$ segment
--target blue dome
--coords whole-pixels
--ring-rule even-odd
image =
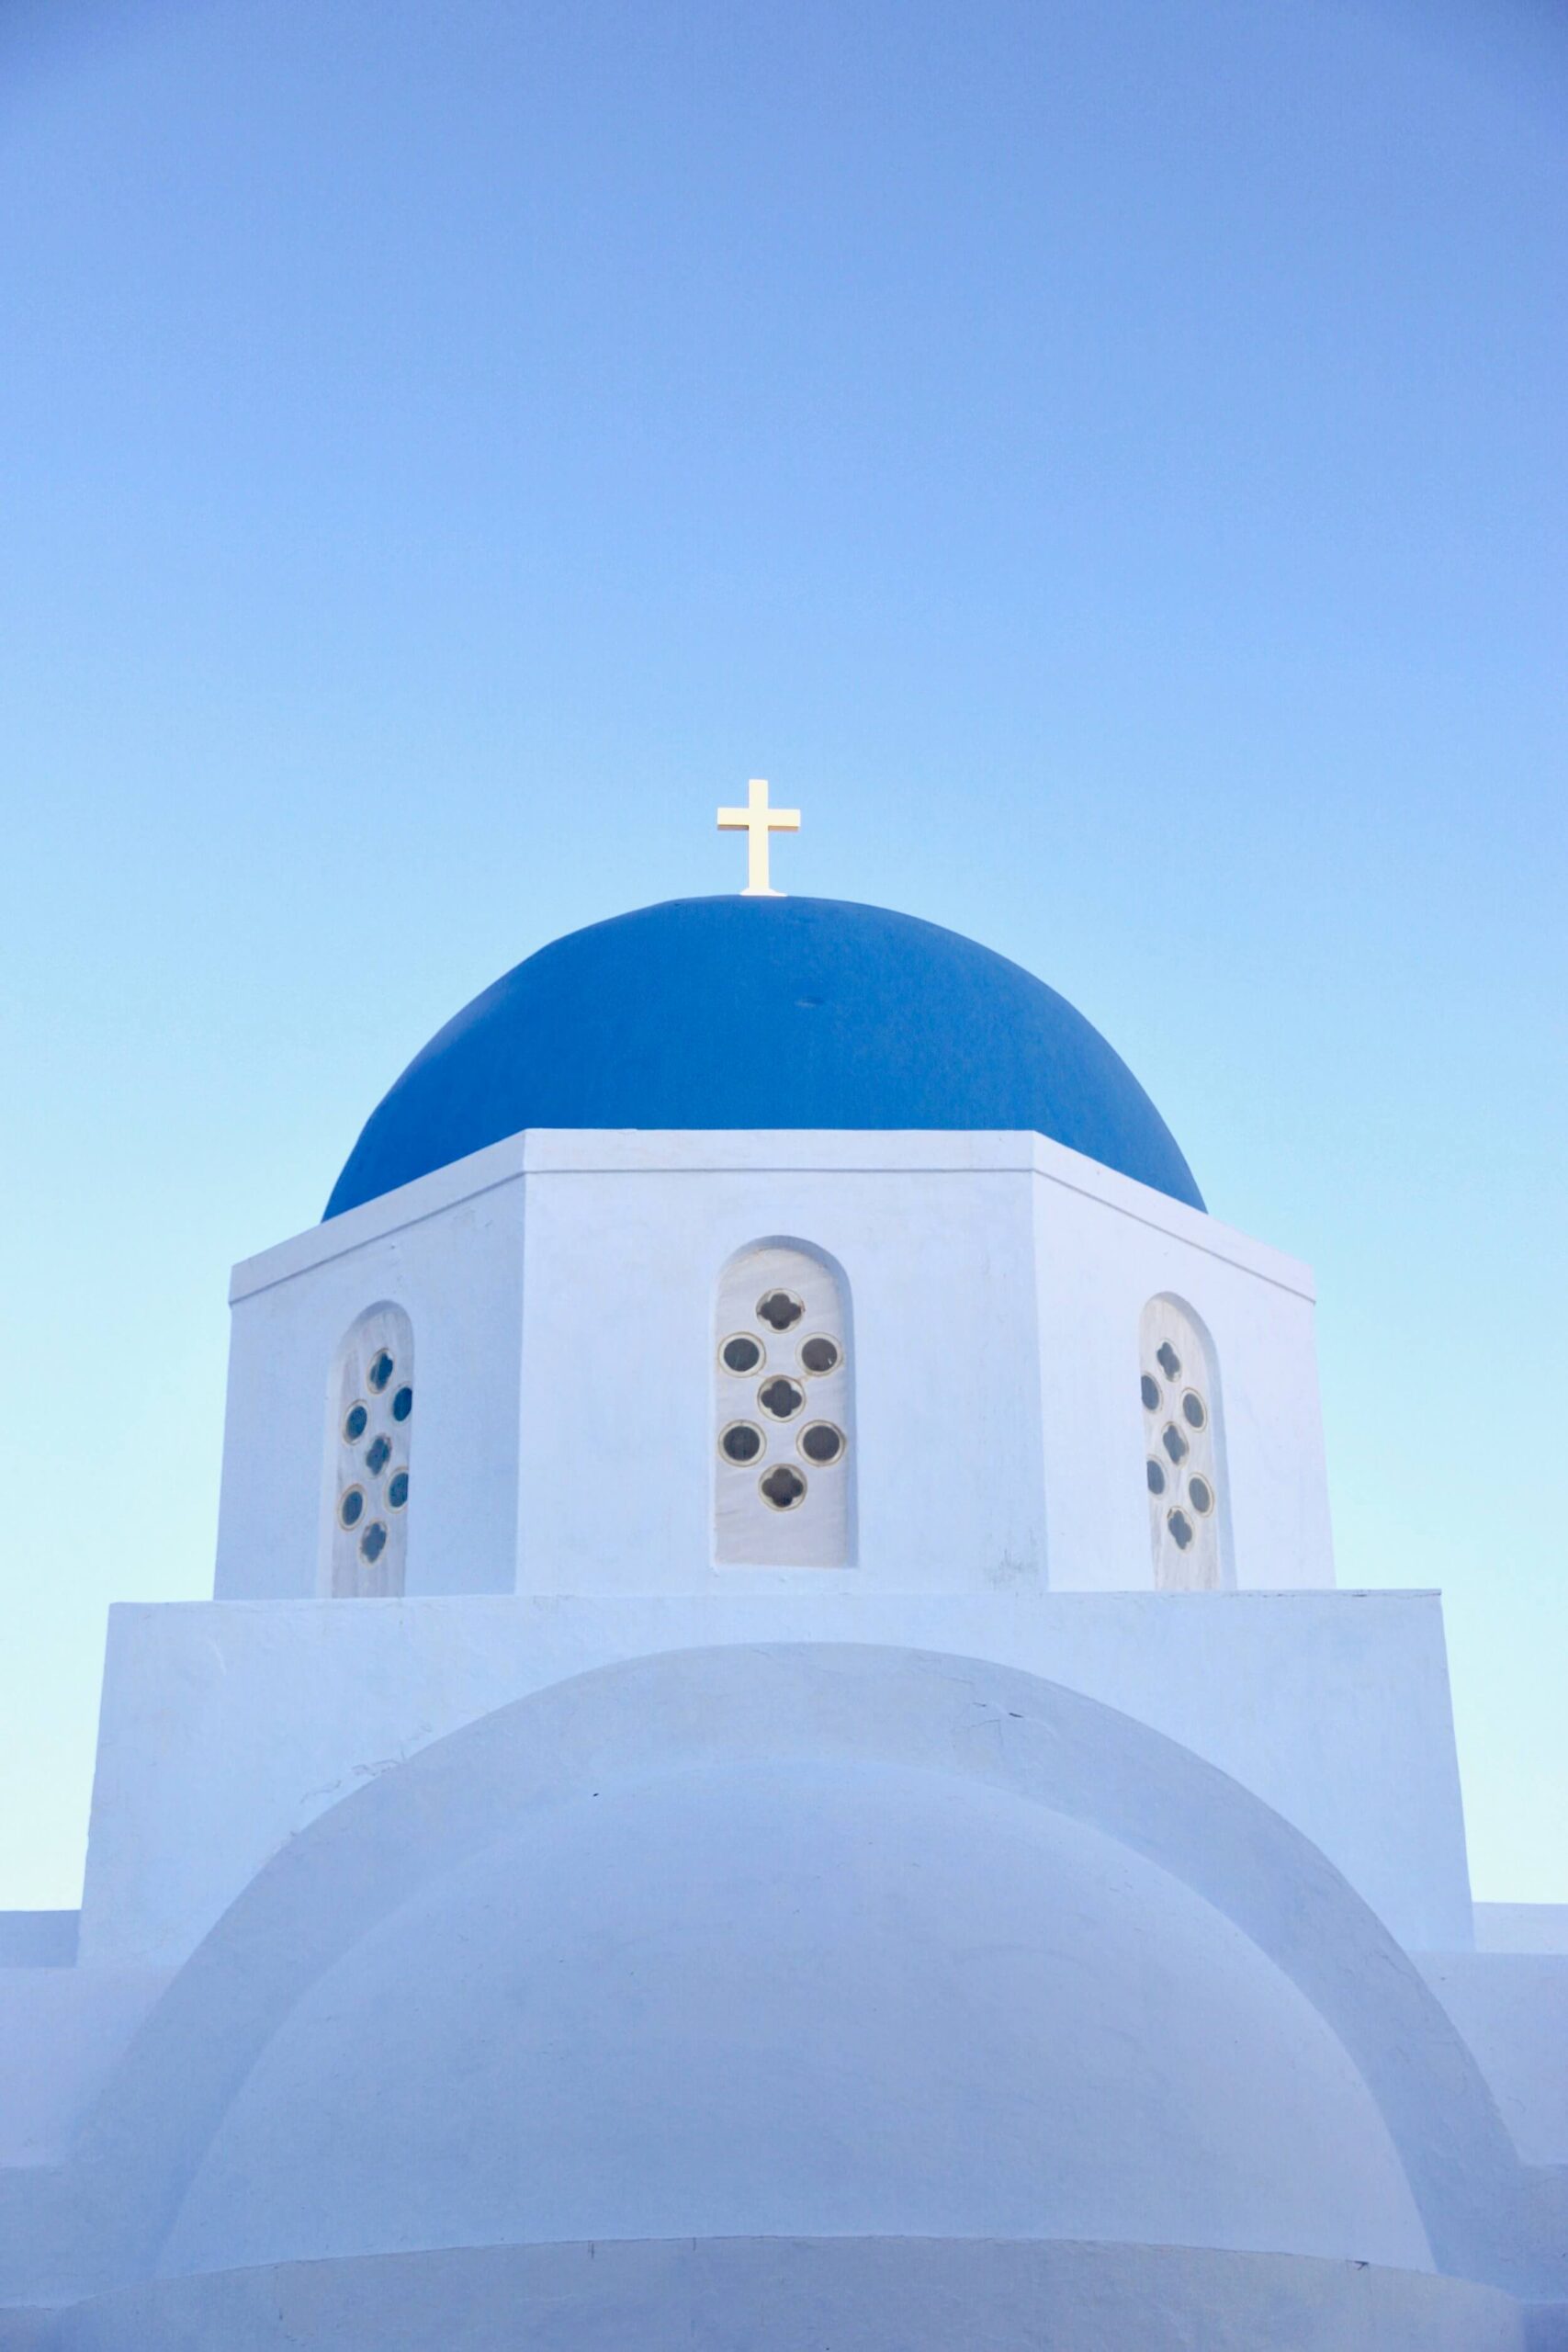
[[[417,1056],[369,1117],[325,1210],[330,1218],[525,1128],[1034,1130],[1195,1208],[1204,1205],[1184,1158],[1145,1092],[1110,1046],[1063,998],[1010,961],[951,931],[879,908],[806,898],[721,897],[671,901],[595,924],[547,945],[473,1000]]]

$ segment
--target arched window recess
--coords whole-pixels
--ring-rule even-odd
[[[1143,1416],[1144,1470],[1155,1586],[1162,1590],[1215,1590],[1229,1585],[1220,1402],[1213,1346],[1193,1311],[1173,1296],[1160,1295],[1146,1302],[1140,1324],[1140,1394]]]
[[[410,1457],[415,1403],[412,1328],[405,1311],[383,1302],[366,1310],[345,1334],[335,1358],[330,1387],[322,1587],[332,1598],[397,1597],[405,1590],[411,1486]]]
[[[853,1370],[847,1283],[834,1262],[805,1243],[775,1239],[756,1242],[734,1255],[721,1273],[716,1295],[713,1345],[713,1545],[718,1565],[842,1566],[852,1561],[854,1498]]]

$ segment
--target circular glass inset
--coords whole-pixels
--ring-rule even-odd
[[[804,1305],[799,1297],[786,1290],[775,1289],[764,1293],[758,1302],[756,1311],[758,1319],[766,1324],[776,1332],[781,1333],[794,1328],[804,1317]]]
[[[1189,1442],[1174,1423],[1168,1423],[1161,1434],[1161,1442],[1172,1464],[1179,1464],[1190,1452]]]
[[[343,1427],[343,1434],[344,1441],[351,1444],[356,1443],[363,1435],[368,1422],[368,1409],[362,1401],[357,1401],[350,1407],[344,1417]]]
[[[1161,1401],[1161,1392],[1157,1382],[1146,1373],[1141,1375],[1140,1388],[1143,1406],[1148,1411],[1157,1410]]]
[[[1194,1539],[1195,1532],[1190,1521],[1180,1509],[1173,1509],[1168,1514],[1168,1523],[1172,1538],[1179,1549],[1184,1550],[1190,1547]]]
[[[363,1489],[356,1486],[352,1486],[341,1496],[338,1510],[339,1521],[345,1529],[354,1527],[362,1517],[366,1499]]]
[[[366,1466],[372,1476],[381,1476],[390,1457],[391,1446],[389,1439],[384,1434],[378,1434],[372,1441],[366,1453]]]
[[[725,1459],[735,1464],[745,1464],[756,1461],[765,1447],[765,1434],[754,1425],[746,1421],[736,1421],[728,1424],[719,1434],[719,1449]]]
[[[842,1431],[835,1425],[827,1421],[815,1421],[804,1427],[797,1439],[798,1449],[805,1458],[815,1464],[825,1466],[838,1462],[843,1455],[846,1442]]]
[[[1168,1380],[1175,1380],[1179,1376],[1181,1366],[1180,1360],[1169,1341],[1163,1341],[1156,1352],[1156,1360],[1165,1374]]]
[[[819,1376],[829,1374],[837,1369],[841,1360],[841,1352],[837,1341],[825,1335],[814,1335],[802,1341],[798,1352],[799,1362],[807,1375]]]
[[[1201,1430],[1205,1427],[1208,1417],[1203,1398],[1194,1390],[1189,1389],[1182,1394],[1181,1408],[1183,1416],[1190,1427],[1196,1430]]]
[[[803,1475],[785,1463],[768,1470],[759,1480],[759,1487],[764,1499],[771,1507],[781,1511],[792,1510],[801,1502],[807,1491],[807,1482]]]
[[[776,1374],[764,1381],[757,1392],[760,1408],[772,1419],[782,1421],[791,1419],[802,1409],[806,1400],[804,1389],[798,1382],[785,1375]]]
[[[1195,1475],[1189,1480],[1188,1494],[1193,1508],[1201,1515],[1206,1515],[1213,1510],[1214,1499],[1213,1490],[1207,1480]]]
[[[1167,1483],[1165,1469],[1157,1459],[1150,1456],[1146,1461],[1146,1480],[1148,1491],[1156,1497],[1165,1493]]]
[[[373,1564],[379,1558],[388,1543],[388,1532],[383,1522],[374,1521],[366,1528],[360,1538],[359,1550],[363,1558]]]
[[[413,1399],[413,1393],[411,1385],[404,1385],[398,1389],[393,1397],[391,1410],[394,1420],[400,1423],[406,1421],[412,1413]]]
[[[380,1394],[390,1381],[394,1369],[394,1359],[387,1350],[381,1349],[374,1355],[367,1374],[367,1384],[374,1393]]]
[[[734,1334],[723,1342],[720,1349],[720,1360],[727,1372],[739,1375],[749,1374],[760,1369],[766,1359],[762,1344],[750,1334]]]
[[[399,1510],[406,1506],[409,1489],[409,1474],[407,1468],[400,1468],[391,1475],[385,1493],[389,1510]]]

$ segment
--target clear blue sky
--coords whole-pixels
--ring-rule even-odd
[[[786,888],[889,903],[967,931],[1040,972],[1101,1027],[1154,1093],[1219,1216],[1313,1261],[1341,1581],[1443,1587],[1477,1892],[1568,1900],[1564,1199],[1563,315],[1568,19],[1543,0],[1031,0],[1027,3],[285,0],[11,0],[0,15],[0,956],[4,967],[2,1905],[77,1900],[107,1603],[203,1595],[211,1576],[230,1262],[313,1221],[366,1114],[414,1048],[481,984],[563,929],[657,898],[739,887],[742,846],[712,831],[714,806],[761,774],[807,821],[776,858]]]

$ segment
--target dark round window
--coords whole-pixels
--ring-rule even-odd
[[[1144,1408],[1150,1411],[1157,1410],[1161,1400],[1161,1391],[1157,1383],[1151,1375],[1145,1374],[1141,1377],[1141,1397]]]
[[[1179,1549],[1185,1551],[1193,1543],[1195,1531],[1190,1521],[1180,1509],[1174,1509],[1168,1513],[1168,1521],[1172,1538]]]
[[[815,1335],[804,1340],[799,1348],[799,1362],[807,1374],[817,1376],[827,1374],[837,1369],[840,1362],[840,1351],[836,1341],[825,1335]]]
[[[719,1435],[719,1449],[724,1457],[732,1464],[746,1464],[755,1461],[762,1453],[765,1443],[764,1433],[753,1424],[744,1421],[736,1421],[728,1425]]]
[[[368,1423],[368,1412],[365,1403],[356,1401],[347,1411],[343,1425],[343,1434],[345,1441],[351,1444],[356,1443],[363,1435]]]
[[[412,1386],[405,1385],[398,1389],[393,1396],[391,1410],[394,1420],[400,1423],[406,1421],[412,1414],[413,1396]]]
[[[1207,1420],[1207,1411],[1202,1398],[1195,1390],[1188,1389],[1182,1396],[1181,1408],[1184,1418],[1190,1428],[1199,1431],[1205,1427]]]
[[[767,1291],[759,1300],[756,1311],[758,1319],[778,1333],[791,1329],[803,1318],[804,1304],[797,1295],[782,1289]]]
[[[368,1562],[374,1564],[385,1550],[388,1541],[388,1532],[383,1522],[374,1521],[366,1528],[359,1541],[359,1553]]]
[[[749,1334],[737,1334],[726,1340],[720,1348],[720,1359],[726,1370],[733,1374],[744,1375],[759,1370],[764,1362],[764,1351],[761,1342]]]
[[[338,1510],[339,1522],[345,1528],[353,1528],[362,1517],[365,1506],[365,1494],[358,1486],[351,1486],[341,1497]]]
[[[788,1464],[778,1464],[763,1475],[758,1483],[765,1502],[774,1509],[784,1512],[797,1506],[807,1493],[807,1482],[803,1475]]]
[[[1167,1484],[1165,1469],[1157,1459],[1150,1456],[1146,1462],[1146,1480],[1149,1492],[1156,1497],[1165,1492]]]
[[[377,1351],[368,1368],[367,1375],[367,1384],[374,1393],[379,1394],[384,1391],[391,1378],[395,1368],[393,1357],[383,1348]]]
[[[400,1468],[393,1473],[388,1484],[386,1498],[389,1510],[399,1510],[406,1506],[409,1489],[409,1474],[407,1468]]]
[[[827,1465],[840,1461],[845,1450],[845,1440],[842,1431],[832,1423],[825,1421],[816,1421],[809,1424],[801,1431],[797,1442],[800,1453],[810,1462],[819,1465]]]
[[[806,1400],[804,1389],[798,1382],[785,1375],[778,1374],[764,1380],[758,1392],[758,1402],[762,1411],[771,1419],[782,1421],[792,1418],[803,1408]]]
[[[1179,1464],[1190,1451],[1188,1440],[1174,1423],[1168,1423],[1161,1433],[1161,1442],[1172,1464]]]
[[[1214,1499],[1213,1490],[1207,1480],[1200,1476],[1194,1476],[1189,1480],[1188,1495],[1193,1508],[1201,1515],[1206,1515],[1213,1510]]]
[[[384,1434],[378,1434],[371,1442],[366,1453],[366,1466],[372,1476],[380,1476],[390,1458],[391,1445],[389,1439]]]
[[[1169,1342],[1165,1340],[1156,1351],[1156,1360],[1168,1380],[1174,1380],[1179,1377],[1181,1368],[1180,1359]]]

